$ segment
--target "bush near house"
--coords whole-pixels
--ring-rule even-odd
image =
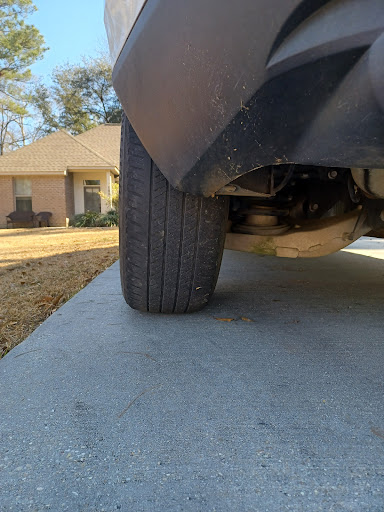
[[[99,192],[100,197],[104,200],[107,206],[112,206],[112,210],[116,211],[117,213],[119,210],[119,184],[120,183],[116,182],[111,184],[111,192],[109,195],[102,193],[104,192]]]
[[[88,212],[81,214],[76,215],[71,223],[72,226],[80,228],[87,227],[109,227],[118,226],[118,214],[115,210],[111,210],[104,214],[93,212]]]

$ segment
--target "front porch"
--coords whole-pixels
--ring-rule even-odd
[[[100,195],[101,192],[104,196],[111,196],[112,184],[115,183],[117,177],[111,170],[107,171],[101,171],[80,169],[78,170],[71,170],[73,185],[74,207],[74,215],[82,214],[88,211],[93,211],[99,213],[105,213],[112,209],[112,202],[104,200]]]

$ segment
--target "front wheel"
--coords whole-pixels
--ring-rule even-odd
[[[120,262],[122,290],[125,300],[133,309],[157,313],[187,313],[197,311],[206,305],[214,291],[219,273],[224,245],[228,210],[228,200],[222,197],[203,198],[194,196],[178,191],[172,187],[153,162],[141,143],[125,116],[122,125],[120,191]]]

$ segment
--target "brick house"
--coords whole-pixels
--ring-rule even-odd
[[[64,131],[58,131],[29,145],[4,155],[0,157],[0,228],[7,226],[6,217],[10,212],[17,211],[52,212],[51,226],[68,226],[70,219],[76,214],[92,211],[106,212],[109,208],[97,192],[103,192],[108,195],[119,174],[120,132],[120,125],[109,124],[99,126],[77,136],[73,136]]]

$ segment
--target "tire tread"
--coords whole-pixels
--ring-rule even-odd
[[[120,204],[120,267],[122,288],[125,299],[132,308],[142,311],[162,313],[183,313],[197,311],[207,303],[215,288],[220,266],[224,242],[228,205],[227,198],[205,198],[192,196],[178,191],[171,186],[150,158],[125,116],[122,125],[121,149]]]

